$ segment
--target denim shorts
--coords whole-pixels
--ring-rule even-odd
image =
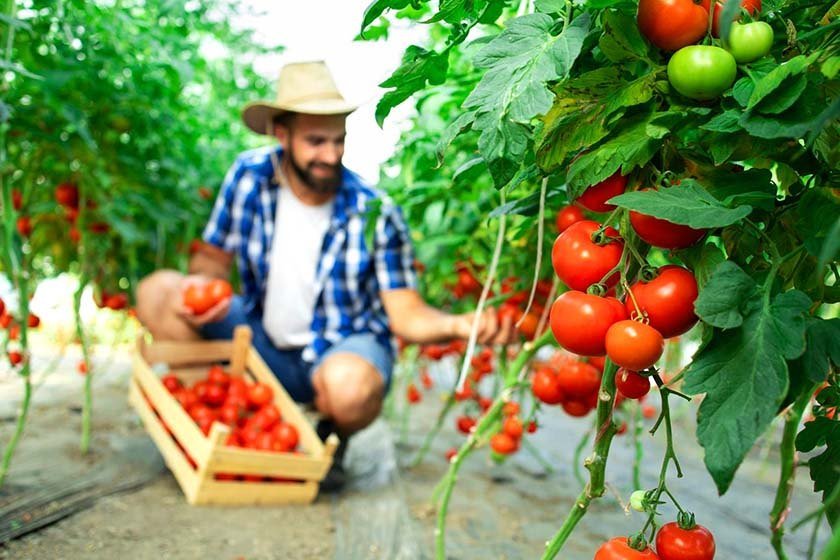
[[[232,339],[234,326],[247,324],[253,332],[252,344],[286,390],[295,401],[306,403],[314,400],[314,390],[311,377],[322,361],[332,354],[344,352],[355,354],[373,365],[383,377],[386,393],[389,388],[393,371],[394,358],[391,348],[383,346],[372,333],[363,333],[353,334],[334,344],[319,358],[313,363],[305,361],[302,356],[303,348],[281,349],[276,347],[263,328],[260,309],[246,310],[242,296],[233,295],[229,312],[223,320],[202,326],[199,332],[205,339]]]

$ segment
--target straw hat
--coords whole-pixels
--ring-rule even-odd
[[[281,69],[277,84],[277,94],[274,102],[264,101],[253,102],[246,105],[242,112],[242,118],[248,128],[259,134],[270,134],[273,128],[270,124],[275,116],[284,112],[291,112],[320,115],[350,114],[358,107],[346,101],[339,91],[324,61],[314,61],[288,64]]]

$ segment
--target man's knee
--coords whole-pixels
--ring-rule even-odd
[[[325,391],[326,395],[316,396],[316,403],[322,403],[321,408],[330,408],[322,411],[330,415],[338,424],[354,429],[360,429],[374,420],[381,410],[384,393],[384,381],[381,375],[372,364],[357,355],[348,353],[338,353],[326,359],[316,374],[315,387],[318,392]]]

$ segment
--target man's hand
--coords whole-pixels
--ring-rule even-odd
[[[200,315],[196,315],[191,309],[185,306],[183,295],[186,289],[192,285],[206,285],[212,278],[201,275],[188,275],[183,278],[180,288],[176,296],[176,300],[173,304],[177,314],[193,327],[197,328],[205,324],[219,321],[225,318],[230,310],[231,298],[225,298],[209,309],[204,313]]]
[[[493,344],[508,344],[518,341],[517,331],[514,325],[512,315],[506,314],[500,321],[495,308],[489,306],[478,316],[477,343],[482,345]],[[471,333],[473,323],[476,313],[470,312],[454,316],[453,334],[457,338],[468,339]]]

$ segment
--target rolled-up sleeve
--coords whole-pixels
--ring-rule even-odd
[[[231,253],[236,247],[238,242],[238,232],[235,227],[234,211],[234,199],[237,186],[243,175],[244,167],[239,158],[231,167],[225,177],[216,200],[209,220],[203,232],[202,238],[205,242],[216,246]]]
[[[375,260],[377,281],[381,290],[391,290],[403,288],[417,288],[417,280],[414,265],[414,254],[409,231],[399,207],[393,204],[385,203],[377,220]]]

